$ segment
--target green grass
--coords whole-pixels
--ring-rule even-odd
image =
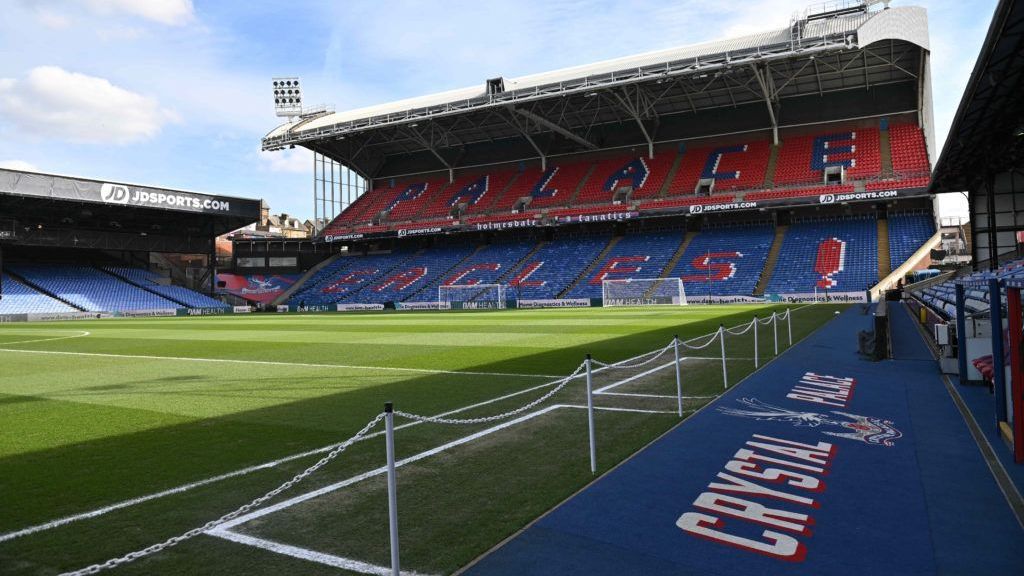
[[[337,314],[114,320],[0,326],[0,535],[334,443],[352,435],[392,400],[400,410],[424,414],[445,412],[537,386],[574,370],[586,354],[612,362],[665,346],[675,333],[688,339],[783,309],[765,306],[696,306],[686,307],[431,313]],[[586,444],[586,412],[576,408],[561,408],[399,469],[399,500],[403,569],[450,574],[591,481]],[[207,522],[271,489],[320,458],[311,456],[1,543],[0,574],[54,574],[133,551]],[[379,565],[388,564],[386,505],[383,478],[378,476],[239,526],[237,532]],[[115,570],[125,574],[339,574],[336,569],[204,535],[170,550]],[[599,468],[605,471],[677,423],[674,399],[599,395],[597,406],[650,410],[658,413],[597,412]],[[363,441],[279,500],[375,469],[384,463],[383,439]],[[396,438],[398,458],[405,458],[487,428],[493,424],[468,426],[419,425],[400,430]],[[698,397],[722,392],[721,362],[697,357],[683,361],[685,395]],[[752,371],[753,338],[751,334],[728,338],[730,386]],[[614,392],[671,395],[675,389],[674,371],[666,369],[617,387]],[[801,308],[792,314],[795,341],[831,318],[836,307],[820,305]],[[463,412],[460,417],[495,414],[521,405],[543,394],[546,388]],[[583,381],[576,381],[543,405],[584,405]],[[639,373],[638,369],[596,374],[596,389]],[[762,360],[771,358],[771,327],[762,327],[759,340]],[[718,358],[718,345],[686,356]],[[786,328],[780,324],[780,348],[785,348]],[[707,401],[687,400],[687,411]],[[671,360],[670,354],[643,370]]]

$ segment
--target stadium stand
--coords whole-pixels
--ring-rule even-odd
[[[442,285],[468,285],[497,283],[505,275],[537,245],[532,240],[523,242],[499,243],[483,246],[470,257],[443,275],[435,278],[431,283],[411,297],[408,301],[421,302],[434,301],[438,299],[438,287]]]
[[[653,159],[642,156],[616,156],[602,161],[597,164],[592,175],[583,186],[573,205],[583,205],[603,203],[611,203],[618,187],[628,187],[632,189],[631,200],[655,196],[659,194],[675,158],[670,149],[658,151]]]
[[[166,298],[133,285],[92,267],[72,265],[38,264],[10,264],[8,269],[41,290],[57,295],[64,300],[86,311],[101,312],[151,310],[181,308],[178,304]]]
[[[767,293],[812,293],[827,290],[842,292],[855,292],[864,290],[878,282],[878,248],[876,220],[872,216],[798,221],[791,225],[783,242],[776,267],[767,288]]]
[[[413,254],[411,250],[399,249],[389,253],[363,256],[346,256],[340,258],[321,269],[290,297],[289,302],[295,305],[320,305],[331,304],[348,299],[362,288],[376,281],[392,269],[409,259]]]
[[[769,224],[748,226],[734,226],[706,229],[693,237],[682,256],[669,275],[682,278],[688,297],[708,295],[718,296],[751,295],[761,277],[774,237],[774,228]]]
[[[405,301],[423,291],[428,292],[426,300],[436,300],[436,291],[432,294],[426,289],[454,266],[462,261],[474,251],[475,247],[464,245],[451,245],[424,250],[393,269],[375,282],[362,288],[359,293],[349,298],[352,302],[369,303],[381,303]]]
[[[890,260],[894,269],[912,256],[935,232],[935,226],[933,218],[927,213],[905,213],[903,214],[889,214],[888,219],[889,243]]]
[[[145,290],[155,293],[179,304],[175,307],[200,308],[209,308],[226,307],[223,302],[181,286],[160,284],[160,276],[150,271],[135,267],[106,266],[104,270],[129,282]]]
[[[517,266],[508,282],[517,291],[519,299],[554,299],[579,277],[609,243],[610,235],[591,235],[550,242],[541,247],[533,256],[527,258]]]
[[[566,296],[570,298],[602,298],[602,288],[604,279],[638,279],[661,278],[668,263],[681,244],[684,235],[679,231],[629,234],[623,237],[619,241],[592,270],[587,277],[578,282]]]
[[[60,301],[17,281],[5,273],[2,278],[2,285],[3,293],[0,299],[0,314],[22,314],[75,312],[74,308]]]
[[[701,145],[690,148],[680,143],[659,146],[653,159],[637,154],[587,155],[553,160],[544,171],[536,164],[521,163],[459,173],[450,184],[446,173],[400,182],[382,182],[351,205],[326,228],[324,235],[355,233],[371,234],[418,227],[505,222],[526,218],[546,218],[631,211],[680,209],[700,204],[771,201],[855,192],[854,182],[860,182],[865,191],[926,187],[929,183],[927,154],[921,129],[912,124],[895,124],[889,130],[894,174],[882,176],[881,132],[877,126],[837,128],[825,133],[787,136],[779,149],[772,182],[765,181],[772,150],[769,140],[761,136],[740,142]],[[832,166],[845,166],[845,182],[825,185],[825,169]],[[711,194],[696,195],[699,183],[714,181]],[[632,188],[629,197],[615,194],[621,188]],[[463,207],[462,213],[452,212],[455,206]]]

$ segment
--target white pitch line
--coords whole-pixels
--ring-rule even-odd
[[[76,331],[79,333],[75,335],[58,337],[10,342],[0,342],[3,345],[16,345],[34,343],[54,341],[86,337],[92,334],[88,331]]]
[[[288,499],[267,507],[261,508],[220,525],[213,530],[227,530],[250,521],[279,511],[332,492],[372,477],[384,474],[387,470],[387,466],[382,466],[352,477]],[[395,462],[396,468],[419,461],[449,449],[462,445],[504,429],[526,421],[560,408],[566,405],[552,405],[466,436]],[[209,534],[216,535],[212,530]]]
[[[32,350],[25,350],[0,348],[0,352],[49,355],[62,355],[92,357],[101,357],[125,359],[161,360],[181,362],[220,363],[298,367],[321,368],[336,368],[366,370],[390,371],[435,374],[486,376],[514,377],[527,378],[560,378],[554,375],[489,372],[440,370],[421,368],[371,366],[336,364],[300,363],[294,362],[250,360],[143,355],[137,355],[64,351]]]
[[[61,518],[0,535],[0,543],[35,533],[52,529],[72,523],[97,517],[118,510],[144,503],[153,500],[182,493],[204,486],[235,477],[246,475],[262,470],[270,469],[282,464],[299,459],[327,452],[337,447],[338,443],[295,454],[182,485],[162,491],[122,501],[89,511]],[[487,405],[550,386],[551,382],[540,385],[435,415],[434,417],[444,417]],[[397,430],[419,425],[420,420],[396,426]],[[384,432],[377,432],[361,437],[360,442],[382,435]]]
[[[606,407],[594,406],[595,411],[627,412],[632,413],[657,414],[669,414],[676,415],[677,411],[667,411],[653,410],[639,409],[615,407]],[[587,409],[588,407],[584,405],[561,405],[558,407],[582,409]]]
[[[390,567],[381,566],[290,545],[262,538],[258,538],[226,530],[216,530],[209,533],[230,541],[254,547],[303,560],[317,563],[358,573],[380,576],[391,576],[392,572]],[[422,576],[422,573],[401,571],[400,574],[406,576]]]
[[[607,395],[612,396],[631,397],[654,398],[677,399],[677,395],[662,395],[656,394],[636,393],[614,392],[604,392],[600,394],[603,396]],[[717,398],[717,396],[683,396],[683,400],[696,400]]]

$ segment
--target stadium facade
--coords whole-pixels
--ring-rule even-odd
[[[318,237],[321,254],[331,255],[278,300],[281,304],[427,306],[438,299],[438,287],[461,284],[508,284],[518,299],[536,301],[599,299],[602,280],[682,277],[689,293],[714,298],[815,298],[824,291],[856,300],[896,283],[910,269],[924,265],[936,237],[933,200],[928,191],[934,145],[927,17],[923,7],[882,8],[878,3],[846,2],[807,12],[783,28],[743,37],[654,52],[517,78],[492,78],[472,87],[344,112],[317,111],[275,128],[262,141],[265,151],[300,145],[366,179],[367,191],[328,224]],[[300,271],[267,269],[266,274]]]
[[[215,275],[214,238],[259,219],[260,201],[124,183],[5,169],[0,171],[0,265],[2,276],[0,287],[0,319],[7,321],[91,317],[108,313],[143,316],[222,312],[228,308],[223,301],[211,297]]]

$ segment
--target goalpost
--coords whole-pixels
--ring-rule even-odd
[[[652,279],[607,279],[602,282],[602,303],[603,307],[624,306],[683,305],[688,305],[682,278],[654,278]]]
[[[476,284],[474,285],[442,285],[438,287],[438,305],[440,309],[506,309],[506,286],[502,284]]]

